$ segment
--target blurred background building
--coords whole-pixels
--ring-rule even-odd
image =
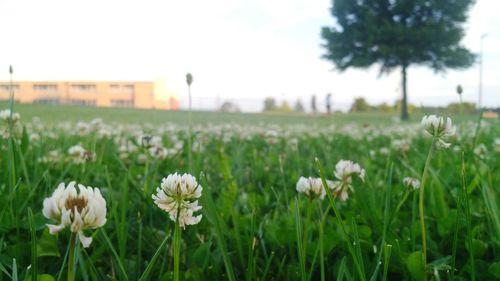
[[[16,102],[27,103],[80,105],[90,106],[105,107],[139,108],[150,109],[177,110],[179,107],[179,101],[177,96],[167,88],[167,84],[165,80],[159,80],[154,82],[106,81],[25,81],[12,83],[12,88],[14,92],[14,98]],[[6,81],[0,81],[0,100],[6,100],[10,98],[10,82]]]

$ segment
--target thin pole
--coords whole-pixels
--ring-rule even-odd
[[[478,99],[478,111],[481,112],[482,106],[482,102],[483,78],[483,40],[486,36],[486,34],[483,34],[480,38],[480,50],[479,69],[479,80]]]
[[[9,88],[10,92],[10,117],[12,121],[13,108],[14,98],[13,80],[13,69],[12,65],[9,66],[10,82]]]

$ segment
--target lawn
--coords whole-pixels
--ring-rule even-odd
[[[20,120],[3,114],[0,123],[0,280],[55,280],[500,280],[500,190],[500,128],[498,120],[479,120],[474,116],[452,116],[453,126],[420,126],[421,115],[416,114],[410,122],[400,122],[391,114],[334,114],[328,117],[293,114],[250,114],[193,112],[193,126],[190,134],[187,111],[158,111],[16,104],[14,110],[20,113]],[[99,189],[98,195],[54,193],[57,187],[71,191],[71,181]],[[181,179],[176,173],[189,173],[197,179],[195,183],[187,176]],[[161,181],[170,175],[179,181]],[[1,102],[0,111],[8,107]]]

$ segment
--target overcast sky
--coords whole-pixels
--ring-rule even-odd
[[[401,95],[399,71],[379,77],[377,65],[367,70],[350,70],[339,74],[330,62],[320,59],[323,52],[320,31],[322,26],[330,25],[334,22],[329,13],[330,0],[206,0],[159,1],[90,0],[82,1],[60,0],[0,0],[0,80],[8,80],[8,67],[11,63],[15,69],[15,80],[143,80],[167,79],[170,88],[180,95],[182,106],[187,105],[185,75],[189,71],[194,75],[193,98],[195,108],[214,108],[218,101],[231,100],[248,112],[262,109],[262,98],[274,95],[278,100],[287,99],[293,104],[299,96],[308,109],[312,93],[316,94],[320,103],[328,92],[333,93],[334,109],[347,109],[355,97],[364,96],[370,103],[393,102]],[[481,34],[487,33],[484,43],[483,105],[500,107],[500,2],[495,0],[477,0],[467,24],[464,44],[474,52],[479,52]],[[410,102],[420,105],[444,105],[458,99],[454,89],[458,83],[463,84],[465,101],[477,102],[479,69],[476,65],[465,71],[449,71],[444,74],[435,74],[430,68],[410,67],[408,81]]]

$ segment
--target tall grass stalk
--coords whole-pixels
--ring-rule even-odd
[[[213,224],[215,231],[215,235],[219,249],[221,252],[222,256],[225,266],[228,281],[236,281],[233,267],[229,254],[224,236],[228,233],[228,229],[215,206],[211,193],[212,192],[209,188],[205,175],[201,172],[200,177],[201,184],[207,187],[204,194],[201,198],[204,207],[203,209],[205,217]]]
[[[160,245],[157,249],[155,253],[148,264],[146,268],[139,279],[137,280],[141,281],[145,281],[148,280],[149,275],[151,272],[159,256],[160,256],[161,250],[167,242],[169,237],[169,235],[166,235],[166,236]]]
[[[320,273],[321,281],[325,281],[325,273],[324,262],[325,264],[324,257],[324,247],[323,243],[324,229],[324,223],[325,217],[322,210],[321,201],[318,201],[318,208],[320,221],[319,222],[319,237],[320,257]]]
[[[9,88],[10,96],[9,100],[10,116],[10,120],[12,121],[13,112],[14,102],[14,98],[13,79],[13,68],[10,64],[9,69],[10,79],[9,84]],[[11,138],[12,136],[13,122],[10,122],[9,127],[10,133],[9,131]]]
[[[315,162],[317,167],[319,171],[323,186],[325,189],[331,206],[337,219],[338,220],[346,240],[348,248],[348,250],[352,257],[357,272],[359,276],[362,281],[366,281],[366,275],[363,268],[360,263],[350,240],[346,229],[345,224],[336,206],[335,199],[331,191],[328,186],[325,176],[324,169],[320,162],[318,158],[315,158]]]
[[[38,267],[37,246],[37,240],[35,223],[33,213],[31,209],[32,208],[28,208],[28,215],[29,225],[31,237],[31,280],[33,281],[37,281],[38,271]]]
[[[384,251],[384,264],[383,275],[382,279],[383,281],[387,280],[388,266],[389,268],[390,259],[391,255],[392,245],[388,244],[386,244],[385,243],[383,253]]]
[[[77,234],[72,232],[70,238],[69,253],[68,266],[67,277],[67,281],[72,281],[75,279],[74,278],[75,266],[74,268],[75,263],[74,259],[75,255],[76,241],[76,236]]]
[[[174,281],[179,281],[179,276],[180,276],[179,272],[180,262],[180,253],[181,235],[181,231],[179,222],[180,208],[180,206],[177,211],[177,215],[174,232],[173,240],[174,272]]]
[[[188,90],[188,164],[189,172],[193,174],[192,167],[192,105],[191,90],[192,76],[189,72],[186,77],[187,78]]]
[[[427,246],[426,237],[425,212],[424,208],[425,204],[425,187],[427,183],[428,174],[428,170],[430,166],[430,162],[434,153],[436,144],[436,139],[437,138],[433,137],[431,143],[428,154],[423,171],[421,184],[419,192],[419,216],[421,232],[422,246],[422,260],[424,275],[424,280],[427,280]]]
[[[297,252],[299,260],[299,265],[300,271],[301,281],[303,281],[307,280],[306,276],[305,263],[305,252],[303,236],[300,214],[299,208],[300,210],[299,204],[297,198],[295,198],[295,218],[296,234],[297,248]]]
[[[466,217],[467,235],[467,240],[469,256],[469,261],[471,270],[470,271],[471,275],[470,276],[470,280],[475,281],[475,270],[474,251],[474,247],[472,237],[471,217],[468,191],[466,187],[465,174],[465,168],[464,153],[462,150],[461,168],[462,186],[464,197],[464,209]]]
[[[455,226],[452,245],[451,269],[451,274],[450,272],[449,280],[455,280],[454,277],[456,269],[456,262],[457,250],[458,236],[460,217],[459,215],[460,213],[462,199],[462,194],[459,194],[456,201],[457,211],[456,210],[457,213],[455,222]],[[463,188],[462,187],[461,193],[467,190]]]

